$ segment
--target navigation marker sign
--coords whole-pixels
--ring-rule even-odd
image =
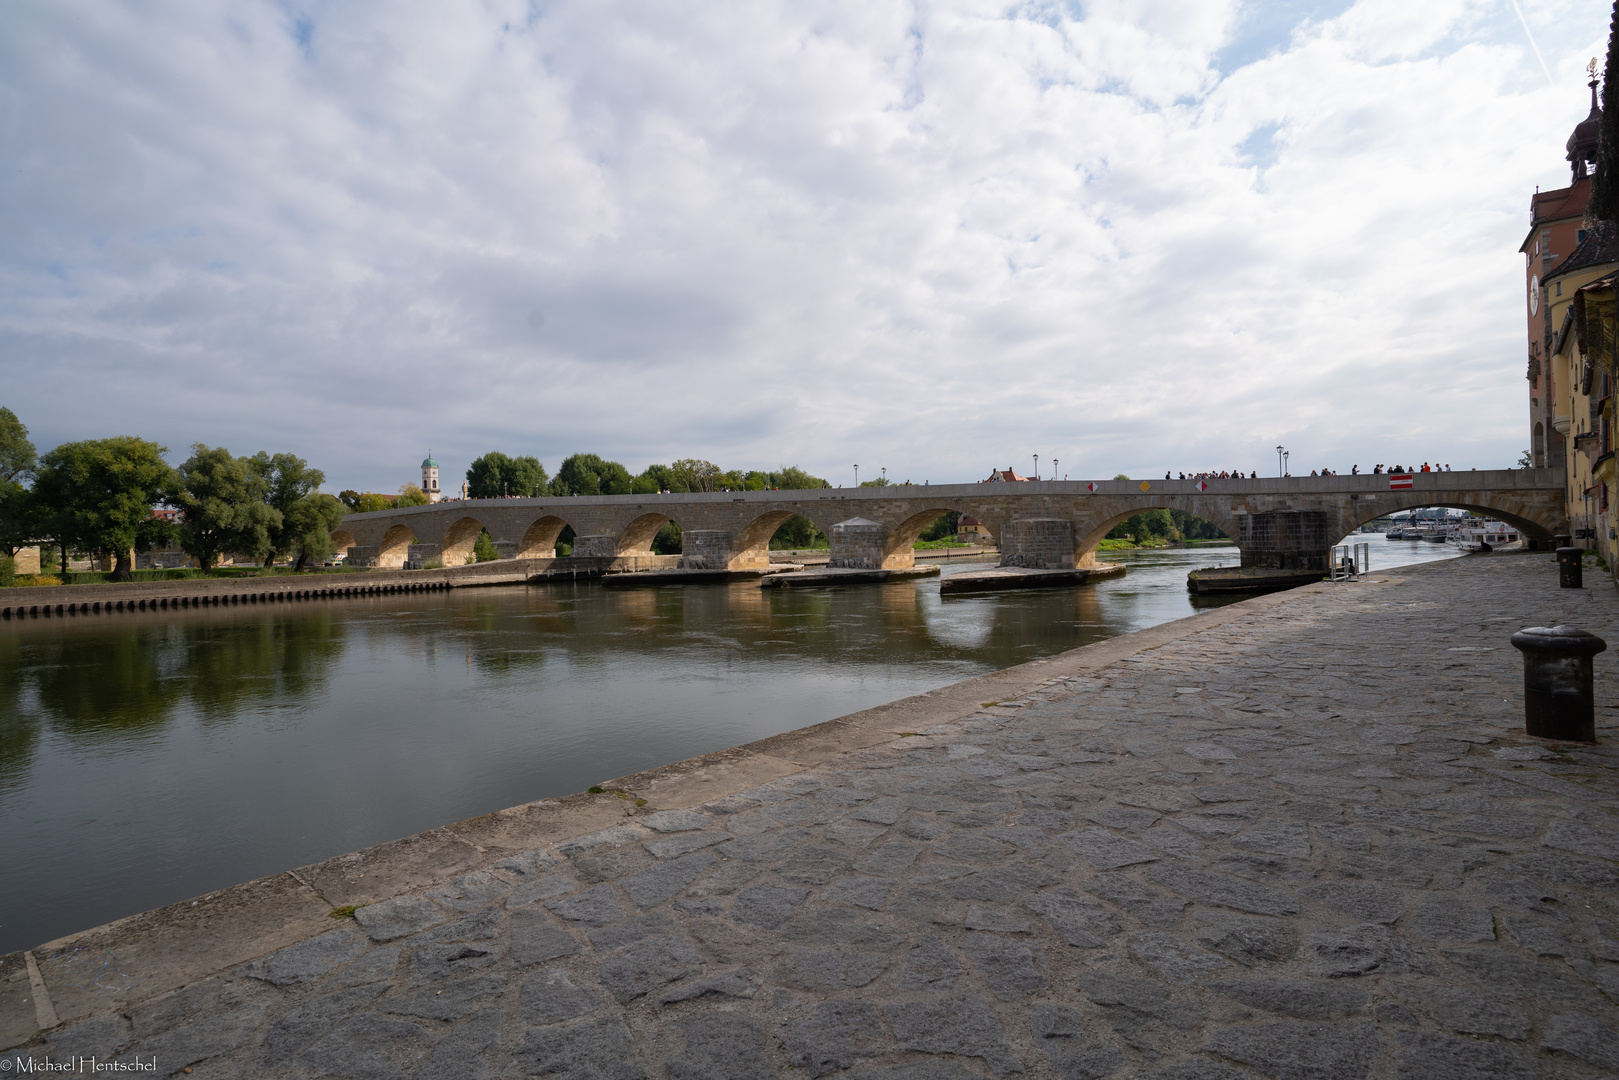
[[[1095,481],[1087,483],[1087,488],[1089,492],[1094,493],[1097,489],[1098,485]]]
[[[1414,476],[1411,474],[1390,474],[1389,485],[1390,490],[1407,489],[1411,489],[1414,485]]]

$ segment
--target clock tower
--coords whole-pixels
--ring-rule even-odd
[[[442,499],[439,483],[439,465],[430,453],[421,464],[422,480],[421,487],[430,502],[435,503]]]

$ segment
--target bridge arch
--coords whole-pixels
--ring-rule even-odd
[[[960,508],[943,505],[915,512],[890,529],[888,533],[885,564],[892,558],[909,556],[914,563],[914,546],[923,531],[942,514]]]
[[[1550,540],[1559,524],[1544,524],[1531,516],[1520,506],[1498,505],[1509,501],[1501,497],[1485,495],[1470,499],[1449,499],[1425,497],[1419,492],[1414,495],[1393,499],[1397,504],[1391,510],[1385,503],[1370,510],[1352,512],[1350,531],[1370,521],[1393,513],[1430,507],[1445,507],[1482,513],[1513,526],[1526,536],[1539,540]]]
[[[768,564],[770,542],[782,525],[798,515],[796,511],[783,509],[765,512],[754,518],[733,539],[733,563],[740,565]]]
[[[464,565],[472,553],[480,533],[484,531],[485,526],[479,519],[469,516],[463,516],[451,524],[445,531],[440,548],[442,564],[447,567]]]
[[[356,546],[358,542],[355,536],[345,528],[338,528],[329,535],[334,551],[344,553],[352,546]]]
[[[565,520],[554,515],[547,515],[537,519],[528,525],[519,542],[516,557],[522,559],[555,557],[557,545],[562,532],[569,525]]]
[[[674,519],[666,515],[655,512],[647,512],[639,515],[629,522],[619,533],[615,545],[615,556],[652,555],[651,546],[658,533],[663,526]]]
[[[1114,514],[1091,526],[1088,532],[1082,532],[1078,526],[1075,530],[1075,567],[1090,568],[1096,566],[1095,552],[1099,544],[1119,524],[1140,513],[1154,509],[1179,510],[1210,522],[1222,531],[1234,544],[1240,541],[1241,531],[1231,516],[1213,511],[1206,505],[1200,504],[1190,507],[1165,499],[1151,500],[1143,499],[1140,504]]]
[[[395,524],[388,529],[379,542],[376,565],[380,568],[400,569],[408,559],[410,545],[417,542],[417,537],[413,530],[403,524]]]

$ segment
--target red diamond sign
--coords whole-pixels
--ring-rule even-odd
[[[1200,480],[1196,486],[1198,491],[1206,491],[1208,487],[1206,481]]]
[[[1096,491],[1098,486],[1096,482],[1091,482],[1087,484],[1087,488],[1092,494]]]

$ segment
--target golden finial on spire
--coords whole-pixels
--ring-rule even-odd
[[[1598,60],[1594,57],[1588,62],[1587,69],[1588,78],[1596,80],[1596,75]]]

